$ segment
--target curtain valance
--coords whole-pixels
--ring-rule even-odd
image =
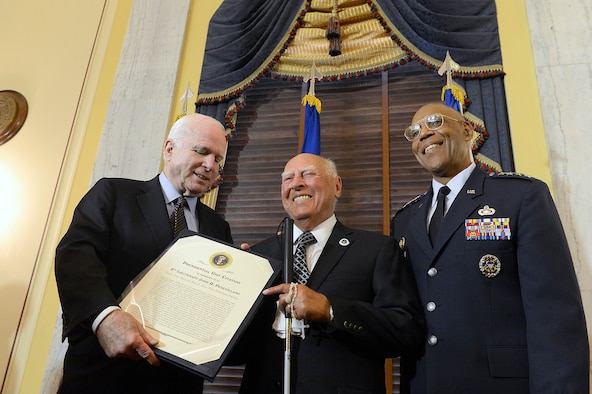
[[[466,91],[470,101],[469,118],[474,117],[474,124],[483,124],[483,136],[475,152],[481,159],[482,166],[494,170],[513,170],[503,82],[503,73],[494,0],[338,0],[344,52],[340,56],[332,57],[328,55],[328,41],[322,37],[331,13],[332,0],[224,0],[210,22],[196,107],[197,111],[214,117],[225,123],[230,133],[234,128],[236,114],[244,104],[244,93],[262,78],[279,78],[301,82],[313,61],[324,77],[322,81],[358,77],[415,61],[434,71],[441,65],[448,51],[460,67],[452,75]]]

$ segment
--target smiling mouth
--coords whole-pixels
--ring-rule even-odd
[[[435,144],[437,143],[435,143],[428,145],[424,150],[424,154],[425,154],[429,153],[432,149],[436,148],[442,145],[441,143]]]
[[[309,195],[302,195],[295,197],[293,200],[293,202],[299,202],[313,198]]]
[[[195,175],[199,178],[207,182],[209,182],[209,178],[199,173],[194,173],[194,175]]]

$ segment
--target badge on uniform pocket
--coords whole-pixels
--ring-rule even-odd
[[[501,269],[501,262],[497,256],[491,254],[487,254],[482,256],[479,262],[479,268],[482,274],[487,278],[492,278],[496,276],[500,273]]]

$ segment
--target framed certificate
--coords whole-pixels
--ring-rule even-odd
[[[154,350],[157,356],[198,374],[212,382],[249,323],[263,300],[262,290],[269,287],[281,269],[281,262],[263,257],[202,235],[187,231],[175,240],[155,261],[133,280],[124,292],[120,304],[121,308],[134,316],[159,342]]]

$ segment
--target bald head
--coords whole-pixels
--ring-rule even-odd
[[[464,122],[465,120],[462,114],[453,108],[447,105],[442,102],[432,102],[434,103],[429,103],[422,106],[417,110],[413,118],[412,123],[414,123],[422,119],[427,115],[424,114],[439,113],[445,115],[458,120]]]

